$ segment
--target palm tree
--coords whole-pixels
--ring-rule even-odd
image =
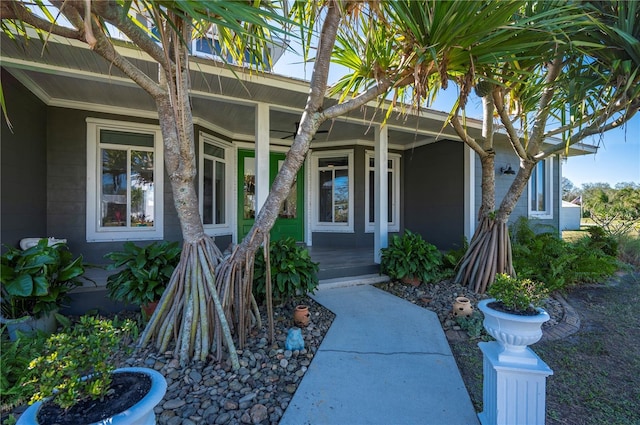
[[[452,80],[461,92],[448,121],[461,139],[479,155],[482,171],[482,198],[477,229],[455,278],[477,292],[484,292],[497,273],[515,274],[512,263],[507,221],[534,168],[539,161],[591,135],[603,132],[628,120],[638,110],[638,3],[622,1],[586,2],[428,2],[398,1],[378,3],[377,20],[363,21],[360,25],[344,28],[333,61],[351,69],[334,89],[345,94],[369,87],[376,76],[386,74],[394,81],[393,108],[401,98],[416,108],[433,100],[439,89],[445,89]],[[512,146],[521,161],[518,174],[498,210],[495,199],[495,177],[494,118],[497,114]],[[481,138],[472,138],[464,124],[464,109],[469,95],[474,88],[483,101],[483,128]],[[559,146],[542,145],[547,138],[562,134],[567,143]],[[560,124],[556,130],[546,130],[550,118]],[[521,130],[515,127],[514,117],[523,123]]]
[[[637,113],[640,105],[640,2],[622,0],[585,3],[572,13],[572,20],[558,27],[560,37],[555,38],[546,54],[535,59],[528,64],[529,77],[516,81],[509,77],[515,65],[523,70],[523,63],[502,63],[480,78],[475,88],[483,100],[485,139],[482,147],[467,134],[456,112],[450,121],[460,137],[479,154],[482,166],[482,204],[479,214],[480,222],[456,277],[457,281],[466,284],[476,292],[484,292],[498,273],[514,274],[507,223],[534,170],[545,158],[568,151],[569,147],[593,135],[600,135],[627,122]],[[499,206],[495,210],[494,155],[492,140],[493,113],[498,114],[500,122],[505,129],[511,146],[520,159],[518,172]],[[540,8],[555,12],[547,2],[537,2],[526,12],[541,13]],[[563,144],[544,143],[553,136],[562,136]]]
[[[58,11],[56,17],[42,0],[28,1],[8,0],[0,3],[0,16],[4,33],[27,36],[27,28],[34,28],[43,40],[51,34],[84,42],[96,53],[123,72],[150,95],[156,103],[164,146],[166,170],[171,182],[175,208],[179,218],[184,242],[181,259],[158,308],[142,336],[141,344],[153,340],[160,351],[164,351],[175,336],[176,349],[182,364],[193,358],[205,360],[216,340],[217,356],[221,356],[223,336],[230,352],[235,355],[234,344],[231,333],[235,323],[231,320],[233,289],[214,277],[223,256],[211,238],[205,235],[199,212],[194,180],[196,173],[194,136],[189,94],[189,42],[193,34],[202,35],[215,26],[222,50],[221,55],[242,64],[245,53],[249,53],[252,62],[264,67],[263,53],[272,33],[282,31],[287,20],[278,9],[278,4],[269,0],[250,2],[220,1],[154,1],[140,0],[132,1],[50,0],[50,5]],[[156,81],[118,52],[108,34],[108,24],[116,28],[158,63],[159,74]],[[152,20],[154,32],[147,28],[137,19],[138,13]]]

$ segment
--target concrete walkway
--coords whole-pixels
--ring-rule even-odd
[[[479,423],[475,412],[436,314],[369,285],[361,285],[337,288],[320,288],[313,298],[337,315],[281,420],[279,425],[362,424],[429,424],[446,425]]]

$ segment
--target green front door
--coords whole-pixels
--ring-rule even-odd
[[[281,207],[278,217],[270,234],[272,241],[292,236],[296,241],[304,241],[304,166],[299,171],[288,196]],[[239,150],[238,155],[238,206],[238,239],[242,240],[254,224],[255,216],[255,151]],[[270,187],[285,158],[285,153],[270,153]]]

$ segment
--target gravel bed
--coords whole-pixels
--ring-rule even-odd
[[[274,308],[275,324],[275,340],[271,345],[268,341],[266,317],[262,318],[264,325],[262,329],[254,331],[248,337],[245,347],[238,351],[241,367],[238,371],[233,371],[228,360],[218,363],[211,361],[194,363],[182,369],[171,351],[159,354],[149,349],[136,352],[130,356],[115,359],[116,367],[139,366],[153,368],[164,375],[168,385],[167,394],[155,409],[158,425],[229,424],[278,424],[291,399],[334,319],[334,314],[306,296]],[[436,312],[445,331],[461,329],[451,315],[452,303],[457,296],[466,296],[474,304],[487,296],[474,294],[465,288],[450,281],[443,281],[436,284],[422,284],[416,287],[398,282],[383,283],[376,286],[417,305]],[[293,312],[297,304],[309,305],[310,323],[302,332],[306,347],[299,351],[284,350],[287,332],[293,325]],[[560,303],[552,299],[545,307],[553,319],[542,326],[553,326],[562,317],[563,309]],[[132,315],[129,311],[124,317]]]
[[[215,362],[196,362],[182,369],[171,351],[159,355],[151,350],[141,351],[119,361],[118,367],[133,366],[142,366],[155,369],[164,375],[168,383],[167,393],[162,401],[155,409],[158,425],[223,424],[277,424],[282,416],[332,322],[335,315],[308,297],[302,297],[289,303],[274,307],[275,327],[275,340],[273,344],[269,344],[266,317],[262,318],[264,326],[261,330],[252,332],[247,338],[247,343],[243,349],[238,351],[241,368],[234,372],[228,359],[219,364]],[[293,325],[293,312],[297,304],[309,305],[310,323],[302,332],[305,343],[305,349],[293,351],[285,350],[286,333]]]
[[[468,298],[473,306],[477,309],[477,303],[482,300],[488,298],[487,294],[480,295],[469,290],[465,287],[454,283],[450,280],[445,280],[435,284],[422,284],[417,287],[399,282],[391,282],[376,285],[377,287],[424,308],[434,311],[438,316],[444,330],[460,330],[460,327],[454,318],[451,313],[452,305],[456,297],[462,296]],[[561,303],[553,298],[549,298],[543,306],[550,315],[551,319],[542,325],[543,329],[556,325],[562,320],[564,310]]]

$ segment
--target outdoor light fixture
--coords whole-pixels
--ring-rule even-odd
[[[510,164],[507,164],[506,169],[505,167],[501,167],[500,170],[501,174],[511,175],[515,175],[516,174],[515,170],[513,170]]]

